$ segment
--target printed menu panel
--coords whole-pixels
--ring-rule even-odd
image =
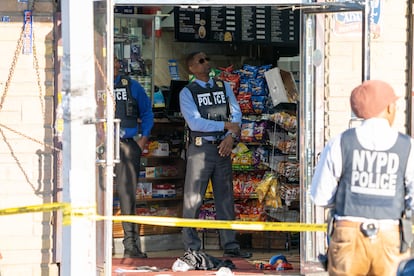
[[[269,42],[269,35],[266,29],[266,25],[271,22],[265,22],[268,20],[268,16],[266,14],[266,7],[262,6],[247,6],[245,7],[241,7],[240,15],[240,19],[241,35],[239,40],[243,42]]]
[[[237,27],[236,7],[227,6],[225,7],[211,7],[210,16],[210,29],[211,31],[210,40],[220,42],[232,42],[236,41],[237,37]]]
[[[291,11],[293,10],[281,10],[276,7],[270,7],[270,43],[279,43],[294,44],[298,43],[299,39],[299,29],[300,27],[299,10]]]
[[[206,7],[194,8],[186,8],[174,7],[174,18],[175,36],[177,40],[182,41],[210,41],[209,33],[210,35],[210,8]]]

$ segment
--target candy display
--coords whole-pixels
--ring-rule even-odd
[[[297,162],[283,161],[281,163],[280,161],[277,167],[277,173],[283,176],[289,181],[294,182],[294,181],[298,182],[299,180],[299,165]]]
[[[263,171],[252,171],[245,173],[247,172],[237,172],[237,171],[233,173],[233,187],[235,196],[242,198],[253,198],[257,196],[256,191],[257,188],[259,184],[260,183],[264,173]]]
[[[292,202],[298,200],[299,194],[299,186],[295,182],[299,182],[299,163],[287,157],[296,155],[297,147],[296,137],[297,119],[293,108],[286,110],[283,105],[275,108],[269,94],[265,73],[272,69],[272,65],[253,66],[245,63],[240,69],[234,69],[233,65],[223,68],[219,68],[221,72],[216,74],[216,78],[229,82],[238,101],[243,114],[240,140],[231,153],[233,172],[233,188],[236,201],[235,205],[236,219],[255,221],[259,220],[264,221],[269,220],[269,210],[279,210],[277,214],[290,206]],[[199,218],[210,219],[215,219],[214,204],[209,202],[203,205]],[[212,187],[209,185],[206,192],[206,198],[211,198]]]
[[[298,200],[299,200],[299,191],[300,193],[299,185],[295,184],[280,183],[280,194],[281,198],[287,206],[290,206],[293,201]]]
[[[264,75],[266,71],[271,69],[271,65],[256,66],[245,64],[238,70],[233,70],[233,65],[226,68],[219,68],[223,71],[219,74],[218,78],[222,80],[230,82],[231,85],[236,96],[242,111],[245,114],[261,114],[267,112],[268,98],[267,84]]]
[[[297,124],[297,120],[296,116],[282,111],[283,112],[278,112],[274,113],[269,116],[269,120],[270,120],[281,126],[283,128],[288,131],[295,132],[296,132]]]
[[[238,95],[239,91],[240,83],[240,75],[235,73],[233,73],[233,65],[230,66],[226,68],[218,68],[222,70],[219,76],[219,79],[229,82],[232,88],[235,95]]]

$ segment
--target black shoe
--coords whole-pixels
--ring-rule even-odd
[[[241,250],[237,248],[235,249],[228,249],[224,250],[224,252],[223,257],[238,258],[248,258],[252,257],[252,253],[251,252],[239,251]]]
[[[133,248],[135,249],[125,249],[124,252],[124,258],[147,258],[147,254],[142,252],[137,248]]]

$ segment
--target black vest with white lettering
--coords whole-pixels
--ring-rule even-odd
[[[133,128],[137,126],[138,122],[137,123],[138,113],[138,105],[136,99],[132,97],[130,89],[130,80],[127,76],[122,76],[118,84],[114,88],[114,94],[116,107],[115,114],[115,118],[121,119],[120,127],[125,128]]]
[[[354,127],[344,132],[341,138],[342,160],[342,167],[343,171],[340,179],[336,196],[336,214],[340,216],[351,216],[368,218],[373,219],[397,219],[401,218],[405,205],[404,197],[405,193],[404,179],[408,157],[411,145],[410,138],[406,135],[400,133],[395,144],[389,150],[383,151],[375,151],[366,149],[362,147],[357,138]]]
[[[190,83],[187,87],[191,92],[195,103],[202,118],[218,121],[228,121],[230,113],[229,110],[228,100],[225,89],[224,82],[222,81],[215,81],[213,87],[209,88],[205,88],[201,86],[195,82]],[[219,136],[224,135],[225,132],[205,132],[191,131],[191,136]]]

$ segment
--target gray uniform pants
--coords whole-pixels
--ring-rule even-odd
[[[187,166],[184,190],[183,211],[183,218],[198,218],[210,177],[211,178],[216,212],[216,218],[219,220],[235,220],[232,167],[230,156],[226,157],[221,157],[218,153],[217,145],[204,143],[202,146],[189,145],[187,153]],[[193,228],[183,228],[183,237],[184,249],[200,250],[201,246],[201,241],[198,236],[197,231]],[[240,247],[234,230],[219,230],[222,249],[234,249]]]
[[[129,139],[122,139],[120,145],[120,156],[121,162],[115,165],[115,177],[114,181],[117,186],[117,190],[120,202],[121,212],[122,215],[136,215],[136,189],[139,175],[141,150],[137,143],[131,138]],[[127,222],[122,222],[124,233],[123,243],[125,248],[131,250],[137,246],[137,241],[139,241],[138,224]]]

